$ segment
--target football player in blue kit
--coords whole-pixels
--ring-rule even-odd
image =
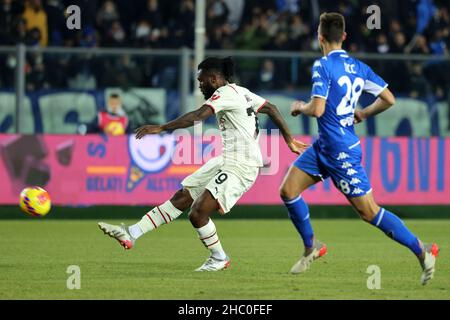
[[[280,195],[289,212],[289,216],[302,238],[305,249],[304,254],[290,271],[295,274],[306,271],[312,262],[325,254],[327,250],[326,246],[315,238],[310,221],[308,207],[301,195],[303,191],[320,181],[330,177],[335,185],[345,196],[363,220],[378,228],[391,238],[410,249],[417,257],[422,268],[421,282],[424,286],[433,277],[438,249],[436,244],[426,244],[420,241],[405,225],[401,219],[391,212],[378,206],[374,199],[371,186],[365,171],[361,164],[362,152],[359,139],[354,130],[354,124],[362,121],[386,110],[395,103],[395,99],[384,80],[374,73],[371,68],[362,62],[349,56],[342,48],[342,44],[346,37],[344,16],[337,13],[325,13],[321,15],[318,31],[318,39],[324,56],[315,62],[312,69],[312,92],[310,102],[296,101],[291,105],[292,116],[303,115],[317,118],[319,133],[317,141],[298,158],[290,168],[280,188]],[[362,110],[356,110],[357,102],[363,90],[377,97],[374,103]]]

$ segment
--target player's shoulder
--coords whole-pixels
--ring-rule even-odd
[[[328,66],[329,62],[328,58],[325,56],[320,58],[319,58],[315,60],[313,64],[313,68],[326,68],[324,67]]]
[[[320,74],[324,73],[326,74],[330,74],[333,69],[333,61],[326,56],[316,59],[313,65],[313,69],[314,73],[318,72]]]
[[[216,95],[229,96],[233,96],[237,94],[243,89],[246,89],[238,86],[234,84],[227,84],[217,89],[215,92]]]
[[[230,88],[227,88],[227,86],[222,86],[215,90],[211,97],[210,97],[208,101],[213,101],[217,103],[220,103],[221,101],[228,100],[232,94],[232,92],[230,92]]]

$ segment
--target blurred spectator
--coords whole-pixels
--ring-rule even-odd
[[[283,88],[286,84],[282,77],[287,75],[279,71],[283,71],[278,69],[277,70],[277,65],[275,61],[271,59],[264,59],[261,66],[261,70],[259,71],[258,82],[258,90],[275,90]]]
[[[88,53],[72,56],[70,63],[70,67],[65,69],[66,72],[67,84],[70,89],[81,90],[85,90],[96,89],[98,84],[95,76],[94,75],[95,66],[98,62],[92,54]]]
[[[58,0],[47,0],[47,1],[44,7],[47,14],[48,27],[49,45],[54,46],[63,46],[63,39],[64,29],[66,29],[66,25],[64,17],[64,11],[65,9],[62,3]]]
[[[430,59],[426,66],[424,70],[425,75],[429,81],[435,94],[436,94],[438,98],[444,98],[448,94],[447,91],[448,84],[450,79],[449,74],[449,67],[448,62],[441,59],[443,55],[448,55],[448,51],[444,39],[443,40],[444,31],[440,29],[435,31],[432,37],[431,41],[429,45],[430,51],[433,55]]]
[[[143,75],[142,66],[138,66],[136,62],[128,55],[121,55],[123,56],[111,58],[107,60],[103,58],[103,67],[101,72],[100,83],[100,87],[120,87],[124,89],[132,87],[141,87],[146,85],[143,81]]]
[[[262,90],[271,90],[275,89],[276,85],[275,74],[276,74],[275,65],[272,59],[265,59],[262,64],[261,70],[259,76],[259,80],[258,87]]]
[[[374,66],[392,85],[394,89],[406,94],[419,91],[408,87],[408,80],[420,83],[417,70],[423,71],[432,92],[441,98],[450,97],[450,89],[442,84],[449,82],[450,66],[441,59],[446,56],[450,42],[450,2],[446,0],[338,0],[207,0],[206,23],[206,44],[208,49],[300,51],[319,51],[316,32],[320,12],[339,11],[346,17],[348,38],[344,48],[352,53],[369,52],[381,53],[433,54],[433,58],[419,67],[410,63],[398,62],[374,61]],[[31,46],[106,47],[168,48],[193,47],[195,32],[195,0],[134,0],[132,6],[128,0],[0,0],[0,45],[13,45],[21,43]],[[30,91],[49,86],[55,87],[89,88],[109,86],[132,86],[136,84],[144,86],[162,86],[166,88],[177,89],[179,72],[172,59],[133,58],[128,57],[118,58],[105,57],[88,62],[84,58],[60,55],[45,55],[43,60],[27,57],[28,84]],[[284,87],[294,85],[306,85],[302,77],[296,77],[295,73],[303,74],[307,60],[273,59],[263,61],[251,58],[238,58],[241,80],[254,90],[260,82],[266,87]],[[68,30],[65,25],[66,7],[73,4],[79,6],[82,13],[82,30]],[[382,7],[382,30],[371,30],[366,27],[367,7],[373,3]],[[4,67],[0,79],[3,84],[11,84],[11,77],[4,74],[15,65],[15,58],[4,55],[0,62]],[[278,77],[274,84],[272,74]]]
[[[115,4],[112,0],[108,0],[104,2],[97,15],[96,21],[99,29],[102,34],[108,34],[109,30],[111,27],[113,23],[118,21],[120,17]]]
[[[0,43],[9,44],[14,44],[14,31],[15,33],[14,27],[16,23],[17,16],[21,15],[24,9],[22,4],[20,2],[11,0],[0,0]]]
[[[390,49],[390,48],[387,37],[386,36],[384,33],[382,33],[377,36],[377,52],[381,54],[388,53]]]
[[[26,20],[22,18],[17,18],[13,26],[12,36],[11,39],[12,39],[12,43],[10,44],[15,44],[22,43],[26,44],[28,41],[27,42],[28,37],[27,28],[27,22]]]
[[[407,52],[414,54],[429,54],[430,52],[427,42],[427,39],[422,35],[418,35],[415,39],[415,40],[411,49],[408,49]]]
[[[106,108],[99,112],[96,118],[91,124],[87,125],[81,125],[78,130],[80,134],[91,133],[102,133],[115,136],[119,135],[123,135],[129,132],[129,121],[127,116],[123,109],[122,104],[122,100],[119,94],[114,93],[109,96]]]
[[[393,53],[404,53],[406,42],[406,37],[400,30],[393,35],[393,41],[391,49],[392,54]]]
[[[103,41],[104,46],[109,47],[122,47],[126,46],[126,35],[124,30],[119,20],[114,20],[109,27],[107,33],[106,31],[104,42]]]
[[[276,3],[278,11],[288,11],[291,13],[295,14],[299,11],[300,3],[299,5],[299,0],[276,0]]]
[[[309,27],[305,24],[300,16],[296,15],[291,18],[293,19],[292,20],[290,26],[290,31],[291,31],[290,35],[292,43],[294,48],[302,48],[304,42],[307,37],[307,36],[311,31]]]
[[[208,3],[206,16],[207,14],[207,19],[208,29],[211,28],[219,28],[227,22],[229,14],[229,9],[225,2],[222,0],[209,0]]]
[[[182,47],[185,46],[193,48],[194,37],[195,21],[195,4],[193,0],[181,0],[181,4],[178,13],[178,18],[176,19],[175,26],[172,33],[173,37],[173,41],[175,41],[178,43],[178,47]]]
[[[26,80],[26,91],[33,91],[41,89],[45,89],[49,88],[49,84],[46,77],[46,71],[42,53],[31,53],[27,58],[27,62],[25,66]]]
[[[81,47],[88,48],[92,48],[97,47],[98,43],[97,38],[97,34],[94,28],[93,28],[89,26],[83,29],[82,37],[79,41],[80,48]]]
[[[26,21],[27,31],[36,30],[36,28],[39,32],[40,37],[39,40],[39,45],[42,47],[46,47],[48,44],[48,28],[47,15],[42,5],[41,0],[28,0],[25,5],[25,10],[23,16]],[[32,31],[36,34],[38,32]]]
[[[0,70],[4,71],[5,72],[0,72],[0,87],[5,88],[13,88],[14,86],[15,74],[14,70],[15,71],[17,63],[16,56],[12,54],[9,54],[5,56],[0,56]]]
[[[145,10],[142,14],[140,18],[140,19],[145,21],[149,23],[152,27],[152,28],[159,29],[163,26],[163,23],[161,11],[159,9],[159,5],[158,0],[148,0],[147,3]]]
[[[309,1],[289,0],[207,0],[206,26],[208,48],[219,49],[238,49],[259,50],[270,47],[279,50],[292,50],[319,51],[316,39],[317,20],[320,13],[326,11],[339,11],[346,17],[348,37],[346,45],[350,52],[369,52],[390,53],[420,51],[427,51],[422,46],[425,39],[429,50],[436,51],[441,44],[433,39],[437,29],[443,34],[441,41],[450,46],[450,4],[443,0],[405,0],[393,1],[383,0],[369,1],[339,0],[313,0]],[[179,48],[184,46],[193,47],[195,23],[195,0],[175,0],[171,1],[151,0],[136,0],[131,7],[128,0],[45,0],[27,0],[25,14],[27,33],[37,27],[40,34],[39,45],[44,45],[93,47],[97,45],[111,47],[134,46],[148,48]],[[23,25],[17,22],[23,11],[22,1],[0,0],[0,44],[14,44],[18,42],[32,44],[38,32],[25,36],[21,29]],[[65,8],[70,4],[79,5],[82,12],[82,31],[68,30],[64,25]],[[367,7],[370,3],[383,6],[382,35],[376,30],[369,30],[366,25]],[[426,37],[416,45],[415,43],[420,36]]]
[[[410,79],[410,89],[409,96],[412,98],[428,97],[431,92],[428,82],[423,74],[423,67],[421,63],[413,63],[410,69],[411,70]]]
[[[427,27],[432,18],[435,14],[436,10],[436,7],[433,0],[420,0],[418,1],[417,10],[417,20],[416,33],[421,34]]]
[[[245,2],[244,0],[224,0],[224,2],[229,10],[228,20],[227,22],[232,32],[234,32],[239,28],[244,10]]]

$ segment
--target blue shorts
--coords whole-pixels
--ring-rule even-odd
[[[335,152],[328,154],[321,152],[318,142],[316,142],[301,155],[297,159],[294,163],[294,166],[310,175],[319,177],[323,180],[330,177],[337,188],[348,198],[363,196],[372,191],[371,186],[364,168],[361,166],[362,154],[361,146],[359,144],[349,149]]]

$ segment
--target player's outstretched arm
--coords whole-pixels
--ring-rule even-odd
[[[283,117],[279,111],[277,107],[269,102],[266,102],[264,106],[259,110],[259,113],[267,114],[280,130],[282,134],[285,141],[291,150],[293,152],[299,154],[309,147],[309,145],[294,139],[288,126]]]
[[[305,103],[304,101],[294,101],[291,106],[291,115],[294,116],[301,114],[312,117],[316,117],[318,118],[322,116],[325,111],[326,100],[324,98],[314,97],[313,97],[309,103]]]
[[[386,87],[381,93],[375,101],[374,103],[362,110],[355,110],[355,118],[354,122],[359,123],[370,117],[374,116],[388,109],[395,104],[395,98],[391,91]]]
[[[140,139],[148,134],[158,134],[164,131],[168,131],[177,129],[191,127],[196,123],[194,122],[202,121],[210,117],[214,112],[211,107],[204,105],[196,110],[185,114],[176,119],[169,122],[163,125],[146,125],[142,126],[135,130],[136,135],[136,139]]]

